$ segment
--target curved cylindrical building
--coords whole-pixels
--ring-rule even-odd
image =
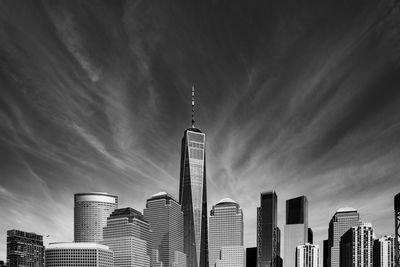
[[[114,260],[113,253],[108,246],[102,245],[95,243],[85,243],[63,242],[57,243],[51,243],[46,247],[45,252],[45,267],[57,267],[61,266],[68,267],[78,267],[82,266],[89,267],[114,267]]]
[[[106,193],[93,192],[89,193],[77,193],[74,197],[74,242],[99,242],[103,240],[103,229],[107,224],[107,219],[114,210],[118,208],[118,196],[113,195]]]

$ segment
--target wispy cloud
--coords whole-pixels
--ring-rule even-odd
[[[378,3],[370,0],[362,4],[336,1],[305,3],[296,1],[269,3],[239,2],[235,3],[213,2],[168,4],[143,1],[100,1],[96,3],[69,1],[25,2],[1,1],[0,6],[0,84],[2,89],[0,101],[0,165],[2,173],[0,185],[1,211],[11,215],[0,222],[0,231],[15,227],[51,236],[48,241],[72,240],[73,194],[79,191],[106,191],[120,195],[121,205],[144,208],[145,198],[158,191],[168,191],[177,195],[179,183],[180,142],[184,128],[190,126],[190,86],[196,84],[196,125],[206,133],[208,192],[209,208],[223,197],[232,197],[243,207],[245,218],[245,246],[255,246],[256,212],[260,191],[276,189],[279,201],[279,225],[283,227],[285,200],[300,195],[307,195],[310,205],[310,221],[318,243],[327,236],[328,221],[339,206],[352,206],[361,212],[363,220],[372,222],[378,235],[392,232],[392,198],[400,184],[397,178],[400,140],[399,40],[400,19],[389,0]],[[3,234],[0,238],[0,258],[5,256],[5,242]]]

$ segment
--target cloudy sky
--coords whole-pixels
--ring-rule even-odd
[[[45,242],[73,240],[73,194],[78,192],[103,191],[120,195],[120,207],[144,208],[146,198],[159,191],[166,191],[177,196],[179,180],[180,143],[184,129],[190,126],[190,107],[191,84],[196,86],[196,125],[206,133],[207,149],[208,208],[224,197],[234,198],[243,208],[245,219],[245,246],[254,246],[256,241],[256,209],[261,191],[276,189],[279,201],[279,225],[283,230],[286,199],[306,194],[309,201],[309,219],[318,243],[327,237],[328,222],[337,209],[344,206],[355,207],[360,213],[363,221],[372,223],[377,235],[394,233],[393,196],[400,191],[400,3],[391,0],[371,1],[362,0],[308,1],[198,1],[24,1],[2,0],[0,7],[0,261],[6,259],[6,230],[15,228],[45,235]]]

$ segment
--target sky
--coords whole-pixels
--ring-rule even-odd
[[[273,1],[197,1],[85,1],[59,0],[43,1],[1,0],[0,8],[0,260],[6,259],[6,230],[19,229],[44,235],[44,242],[73,241],[73,194],[80,192],[102,191],[118,195],[120,208],[130,206],[142,212],[148,197],[163,190],[178,197],[181,140],[184,130],[191,125],[191,86],[196,88],[195,123],[206,135],[208,210],[222,198],[229,197],[238,202],[244,213],[244,242],[246,247],[256,246],[256,212],[261,191],[276,190],[278,197],[278,224],[284,234],[285,200],[303,195],[307,196],[309,204],[309,222],[318,245],[327,237],[328,223],[338,208],[350,206],[358,210],[363,222],[371,222],[377,236],[394,233],[393,198],[400,190],[400,2],[391,0]]]

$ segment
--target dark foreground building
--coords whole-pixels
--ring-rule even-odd
[[[257,267],[277,267],[282,265],[282,260],[280,256],[280,230],[277,225],[277,196],[275,191],[270,191],[261,193],[260,198],[260,206],[257,210]]]
[[[248,247],[250,248],[246,248],[246,267],[256,267],[257,265],[257,247]]]
[[[44,254],[43,237],[34,233],[30,233],[18,230],[8,230],[7,233],[7,261],[9,267],[19,267],[23,266],[30,267],[43,267],[44,263]]]

